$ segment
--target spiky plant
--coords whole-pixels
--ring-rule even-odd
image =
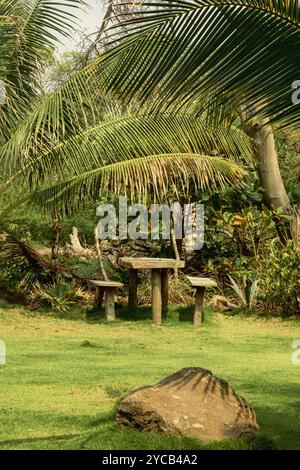
[[[86,294],[83,289],[79,287],[74,284],[63,282],[56,284],[50,284],[43,287],[37,284],[30,294],[29,299],[32,306],[37,307],[43,306],[50,307],[53,311],[58,312],[67,312],[72,306],[86,298]]]

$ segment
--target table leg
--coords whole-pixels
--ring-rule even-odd
[[[100,287],[96,287],[95,297],[94,302],[94,310],[101,309],[103,301],[104,293],[104,289]]]
[[[161,273],[160,269],[153,269],[152,272],[152,317],[155,324],[159,325],[161,324],[162,310],[162,305],[161,284]]]
[[[195,327],[196,326],[200,326],[203,320],[204,320],[203,303],[204,301],[205,287],[198,287],[196,290],[195,305],[194,318],[193,322]]]
[[[106,288],[105,291],[105,308],[106,320],[110,321],[114,321],[115,319],[115,305],[114,301],[115,293],[115,288]]]
[[[129,272],[129,307],[134,309],[137,308],[137,277],[138,271],[135,269],[130,269]]]
[[[169,290],[169,270],[167,269],[161,269],[161,280],[162,300],[162,310],[164,319],[166,319],[167,315],[168,302]]]

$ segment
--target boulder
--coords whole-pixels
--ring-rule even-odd
[[[116,419],[118,424],[147,431],[162,432],[170,434],[178,434],[196,437],[204,442],[232,437],[238,437],[244,434],[253,434],[260,430],[256,420],[256,415],[254,411],[241,396],[237,395],[231,386],[226,381],[216,377],[209,370],[193,367],[182,369],[176,373],[165,378],[155,385],[138,389],[130,393],[123,398],[117,411]]]

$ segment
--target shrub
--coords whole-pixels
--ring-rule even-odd
[[[285,247],[279,246],[278,242],[274,241],[271,245],[269,256],[264,257],[261,261],[260,272],[261,270],[261,280],[260,284],[261,288],[259,292],[259,299],[263,309],[276,311],[286,316],[300,313],[300,275],[299,271],[300,261],[300,251],[295,251],[292,241]]]
[[[71,306],[82,300],[86,298],[86,294],[84,290],[72,283],[61,282],[59,283],[46,286],[42,288],[40,285],[36,286],[32,293],[29,296],[31,304],[36,307],[42,306],[49,307],[54,311],[59,312],[65,312],[69,310]]]

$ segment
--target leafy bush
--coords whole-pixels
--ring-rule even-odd
[[[290,132],[286,131],[279,134],[278,139],[278,143],[281,173],[291,202],[293,204],[297,204],[300,208],[300,187],[299,183],[300,177],[300,137],[298,132],[294,134]]]
[[[255,207],[248,207],[238,212],[215,211],[208,207],[205,237],[205,245],[203,249],[199,254],[201,263],[194,268],[210,276],[217,276],[219,285],[225,287],[228,283],[228,274],[232,274],[233,277],[243,281],[243,276],[250,280],[253,273],[258,271],[257,267],[259,266],[261,257],[264,257],[271,240],[276,236],[275,223],[273,219],[271,211],[264,207],[263,210],[259,210]]]
[[[239,211],[225,210],[214,210],[209,206],[207,211],[206,240],[204,250],[198,255],[198,264],[194,263],[193,267],[208,276],[215,276],[225,295],[231,295],[232,288],[245,306],[262,310],[276,312],[286,316],[299,313],[300,283],[299,279],[300,253],[294,251],[292,241],[285,248],[278,242],[274,218],[281,223],[283,228],[290,218],[280,211],[272,212],[263,206],[261,211],[256,207],[247,207]],[[227,283],[231,275],[231,283]]]
[[[300,313],[300,275],[299,271],[300,261],[300,251],[295,251],[292,241],[284,248],[275,241],[273,241],[269,255],[264,257],[261,261],[260,269],[261,273],[261,284],[262,288],[259,293],[260,305],[264,310],[270,310],[279,312],[286,316]]]

